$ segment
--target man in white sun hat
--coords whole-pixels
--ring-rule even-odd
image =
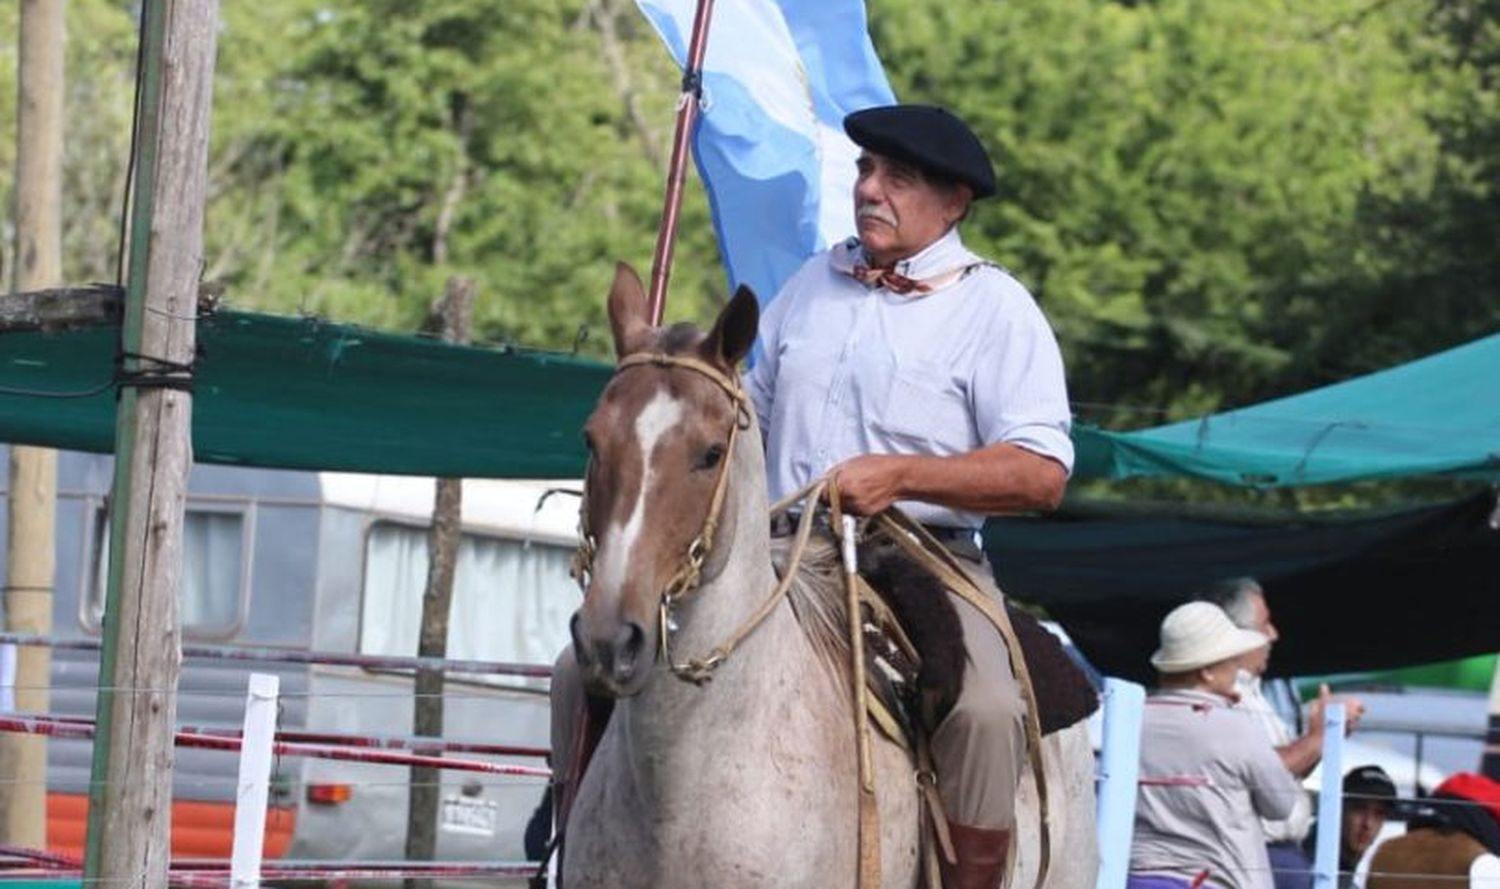
[[[1240,657],[1270,643],[1265,634],[1236,627],[1221,608],[1208,602],[1190,602],[1171,611],[1161,625],[1160,646],[1150,660],[1159,674],[1159,688],[1147,700],[1142,726],[1140,779],[1128,889],[1272,889],[1273,879],[1259,818],[1285,818],[1301,790],[1251,716],[1236,708],[1235,678]]]

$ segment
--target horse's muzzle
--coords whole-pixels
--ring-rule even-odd
[[[642,675],[649,670],[650,664],[646,655],[646,633],[640,625],[632,621],[622,622],[612,635],[601,637],[584,632],[579,614],[575,614],[570,624],[576,656],[586,682],[593,691],[616,697],[625,697],[640,691]]]

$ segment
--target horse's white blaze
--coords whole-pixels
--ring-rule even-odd
[[[600,561],[597,567],[598,580],[606,589],[617,590],[627,575],[626,569],[631,551],[645,524],[645,499],[655,473],[651,459],[655,448],[667,431],[680,422],[684,412],[682,402],[662,392],[657,392],[636,418],[634,426],[643,465],[637,498],[628,519],[624,523],[614,522],[606,529],[599,546]]]

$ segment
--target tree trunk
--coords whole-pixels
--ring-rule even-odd
[[[429,572],[424,596],[418,655],[445,658],[457,551],[461,536],[461,479],[437,479],[433,520],[429,540]],[[436,850],[436,824],[441,795],[441,771],[424,765],[411,768],[406,854],[407,860],[432,860]],[[437,318],[443,341],[462,344],[469,342],[473,305],[473,284],[468,278],[454,277],[447,282],[446,293],[437,310]],[[416,672],[414,706],[414,733],[419,736],[438,738],[443,734],[443,700],[444,676],[441,671],[422,669]],[[407,879],[407,889],[430,889],[433,881],[426,879]]]

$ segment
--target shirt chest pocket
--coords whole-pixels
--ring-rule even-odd
[[[952,373],[936,362],[915,362],[895,367],[885,396],[871,420],[876,429],[909,445],[916,445],[925,453],[948,455],[971,450],[977,442],[966,391]]]

